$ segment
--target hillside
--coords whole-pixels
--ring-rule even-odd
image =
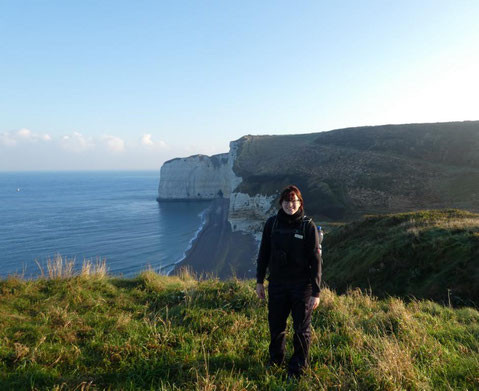
[[[367,217],[360,220],[329,231],[324,239],[324,266],[323,279],[330,287],[344,293],[350,286],[372,291],[374,295],[385,296],[390,295],[431,299],[442,303],[460,305],[474,305],[479,307],[479,214],[456,210],[430,210],[399,214]]]
[[[320,308],[314,312],[311,354],[312,366],[300,381],[287,379],[284,368],[267,369],[268,333],[265,304],[255,297],[253,281],[221,281],[210,279],[198,281],[186,272],[177,277],[165,277],[146,270],[134,279],[112,278],[87,266],[79,276],[58,277],[63,274],[54,268],[50,278],[28,281],[13,277],[0,281],[0,390],[222,390],[405,390],[470,390],[479,388],[479,312],[472,308],[453,309],[427,301],[411,301],[407,303],[395,298],[380,300],[356,290],[340,296],[327,289],[322,290]]]
[[[479,121],[425,124],[394,125],[340,129],[327,132],[299,135],[271,136],[246,136],[242,138],[234,169],[235,173],[244,180],[235,191],[251,194],[275,194],[284,186],[290,183],[297,184],[303,191],[308,213],[318,219],[335,220],[348,220],[370,213],[393,213],[428,208],[458,208],[479,211]]]

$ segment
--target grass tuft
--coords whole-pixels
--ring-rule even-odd
[[[58,279],[71,278],[78,275],[85,278],[87,277],[104,278],[107,274],[106,259],[97,258],[94,264],[91,259],[84,259],[81,269],[78,272],[75,268],[76,261],[75,258],[62,257],[59,253],[52,258],[47,258],[46,265],[47,273],[45,273],[44,268],[37,260],[36,262],[40,272],[40,278],[45,279],[46,278],[52,280]]]

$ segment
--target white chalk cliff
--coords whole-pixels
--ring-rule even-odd
[[[242,181],[242,178],[236,175],[233,168],[237,156],[240,141],[232,141],[230,145],[230,152],[211,156],[196,155],[185,158],[178,158],[165,162],[161,168],[158,195],[158,201],[201,200],[210,200],[221,197],[230,199],[228,219],[233,231],[241,231],[253,234],[255,238],[259,239],[264,221],[272,214],[272,202],[276,196],[266,196],[258,194],[253,196],[234,191]]]
[[[160,179],[158,200],[204,200],[213,199],[221,195],[228,198],[230,194],[230,177],[228,159],[228,154],[221,154],[209,157],[204,155],[197,155],[186,158],[177,158],[164,163],[160,172]]]
[[[253,196],[243,193],[233,191],[230,197],[229,216],[229,220],[232,226],[232,231],[243,231],[253,234],[258,242],[261,238],[262,228],[267,218],[274,212],[272,206],[275,196],[267,196],[259,194]]]

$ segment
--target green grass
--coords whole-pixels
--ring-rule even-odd
[[[13,277],[0,281],[0,390],[331,390],[426,390],[477,389],[479,385],[479,312],[472,308],[451,309],[429,301],[411,301],[407,303],[395,298],[380,300],[356,290],[340,296],[327,289],[322,290],[320,308],[314,312],[310,368],[301,380],[288,380],[284,368],[266,369],[268,347],[267,308],[254,294],[255,281],[205,279],[198,281],[187,273],[173,278],[146,271],[132,279],[112,278],[99,271],[65,278],[52,277],[31,281]]]
[[[371,290],[374,295],[385,297],[389,295],[430,299],[446,304],[479,306],[479,219],[479,215],[461,210],[427,210],[391,215],[370,216],[358,221],[330,230],[324,237],[324,279],[328,284],[339,292],[344,292],[351,287],[358,287],[365,290]]]

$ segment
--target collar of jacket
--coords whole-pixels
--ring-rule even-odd
[[[299,209],[295,214],[291,215],[286,214],[282,208],[278,211],[277,217],[278,216],[279,221],[284,222],[288,224],[296,224],[302,221],[302,220],[304,216],[304,211],[303,209]]]

